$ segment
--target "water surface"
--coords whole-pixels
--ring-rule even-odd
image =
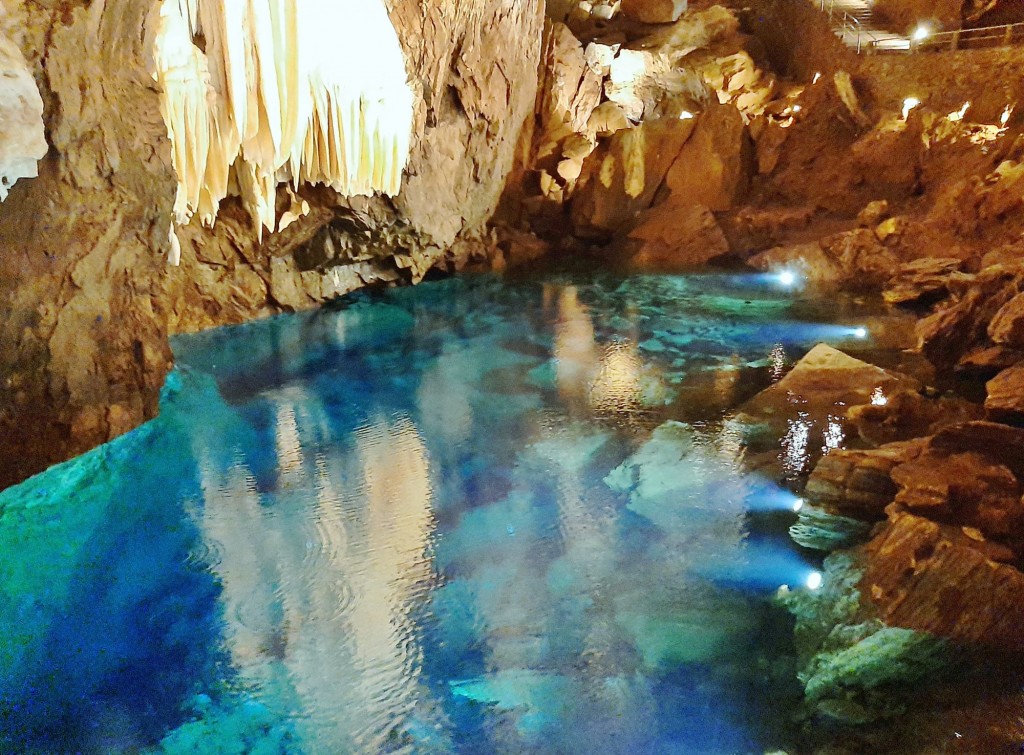
[[[743,440],[725,420],[729,409],[775,378],[818,341],[854,345],[864,309],[844,300],[809,302],[766,276],[582,276],[565,274],[515,281],[482,277],[351,296],[329,309],[180,338],[158,421],[0,495],[0,751],[24,752],[381,753],[763,753],[787,746],[797,694],[790,657],[790,625],[768,601],[780,584],[802,585],[815,568],[782,537],[793,495],[742,470]]]

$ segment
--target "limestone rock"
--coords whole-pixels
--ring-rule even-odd
[[[731,209],[747,190],[753,170],[753,148],[740,112],[732,105],[715,105],[700,115],[692,137],[682,148],[666,174],[665,182],[674,202],[681,204],[698,204],[715,211]]]
[[[779,455],[782,471],[788,476],[796,476],[809,472],[820,457],[845,446],[850,429],[845,416],[851,407],[871,403],[872,396],[880,392],[887,395],[902,390],[918,390],[921,386],[915,379],[888,371],[849,356],[825,344],[818,344],[785,377],[741,406],[737,415],[737,421],[747,426],[768,428],[761,432],[770,447],[782,449]]]
[[[928,436],[938,432],[941,428],[983,418],[984,411],[981,406],[955,397],[928,398],[915,391],[903,391],[887,396],[879,395],[873,398],[873,403],[852,408],[848,413],[849,420],[857,427],[860,438],[877,445]]]
[[[0,32],[0,140],[0,202],[5,199],[11,187],[21,178],[32,178],[38,175],[37,164],[46,154],[48,148],[44,133],[43,114],[43,103],[28,63],[17,46]]]
[[[1024,422],[1024,361],[1011,368],[1004,370],[986,384],[987,396],[985,403],[985,407],[990,418],[998,420],[1019,423]]]
[[[415,91],[411,151],[401,193],[390,202],[369,198],[344,200],[328,189],[303,186],[295,193],[310,209],[299,218],[287,200],[273,210],[290,221],[285,230],[260,242],[247,212],[231,199],[222,203],[215,230],[193,224],[181,230],[182,268],[166,269],[176,179],[158,92],[152,81],[153,48],[143,33],[155,3],[148,0],[126,0],[116,3],[42,4],[27,13],[18,39],[46,107],[46,128],[51,147],[36,180],[22,183],[0,208],[0,295],[5,315],[0,321],[0,379],[16,389],[0,392],[0,458],[0,488],[155,415],[160,387],[172,361],[167,335],[282,311],[269,283],[284,300],[308,307],[337,290],[327,269],[293,270],[287,284],[279,262],[313,239],[320,227],[341,217],[359,218],[368,235],[391,242],[388,258],[365,263],[380,272],[416,281],[459,239],[477,236],[494,212],[516,158],[522,129],[534,111],[544,17],[542,4],[496,4],[478,0],[395,0],[388,5]],[[85,66],[82,50],[93,50]]]
[[[1024,623],[1024,574],[1012,566],[994,561],[986,554],[984,544],[970,537],[957,528],[945,527],[919,516],[896,512],[882,532],[866,547],[866,570],[861,585],[861,593],[872,602],[886,623],[981,647],[1018,651],[1024,650],[1024,634],[1019,630]]]
[[[754,267],[765,271],[785,268],[797,271],[804,280],[827,287],[841,285],[855,289],[874,288],[890,278],[897,268],[896,256],[878,241],[872,232],[866,229],[857,229],[827,237],[819,241],[777,247],[753,256],[747,263]]]
[[[998,311],[1020,292],[1024,277],[1016,270],[998,266],[984,271],[969,280],[970,284],[963,293],[957,292],[950,302],[918,323],[917,332],[922,353],[937,367],[947,369],[954,367],[964,355],[978,346],[988,344],[988,326]]]
[[[892,480],[901,488],[894,501],[912,513],[935,521],[975,528],[987,538],[1002,542],[1015,549],[1019,547],[1024,530],[1024,506],[1021,502],[1021,484],[1007,467],[978,452],[948,453],[929,447],[918,458],[905,462],[892,470]]]
[[[687,8],[687,0],[623,0],[620,11],[626,16],[645,23],[671,23],[676,21]]]
[[[1013,348],[1024,349],[1024,292],[1013,298],[997,311],[988,327],[988,333],[993,342]]]
[[[635,218],[637,213],[651,206],[669,168],[695,129],[693,122],[670,118],[662,118],[645,122],[637,127],[617,132],[609,140],[607,145],[589,157],[585,167],[585,176],[571,204],[571,215],[578,234],[591,237],[608,236]]]
[[[866,205],[857,216],[859,225],[864,228],[873,228],[886,219],[889,215],[889,202],[886,200],[874,200]]]
[[[886,285],[883,295],[888,303],[899,305],[931,304],[949,295],[949,280],[963,269],[963,261],[958,258],[941,258],[927,257],[902,264]]]
[[[729,251],[729,244],[714,217],[705,207],[694,205],[678,205],[670,200],[639,215],[638,223],[628,235],[628,240],[636,244],[630,260],[630,264],[640,269],[668,269],[700,266]]]
[[[892,477],[893,469],[914,459],[922,452],[926,441],[920,439],[890,444],[874,450],[839,449],[822,458],[809,477],[805,491],[806,495],[815,505],[863,520],[879,520],[885,518],[885,509],[894,499],[899,489]]]

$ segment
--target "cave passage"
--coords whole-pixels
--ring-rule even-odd
[[[809,590],[821,583],[815,564],[785,537],[798,500],[786,490],[739,470],[745,441],[729,410],[780,376],[784,368],[822,340],[846,347],[860,338],[865,308],[841,297],[814,302],[770,275],[629,275],[564,271],[506,280],[483,276],[350,296],[331,308],[180,338],[158,420],[1,494],[0,749],[19,751],[158,752],[561,752],[672,753],[769,752],[787,745],[800,690],[794,678],[791,623],[771,599],[782,584]]]

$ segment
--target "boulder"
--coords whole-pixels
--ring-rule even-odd
[[[928,448],[916,458],[899,465],[892,470],[891,477],[900,489],[894,501],[912,513],[939,522],[973,528],[987,539],[996,540],[1019,552],[1024,532],[1024,507],[1021,503],[1021,484],[1009,468],[979,452],[946,453],[938,449]]]
[[[990,345],[988,333],[989,324],[1000,310],[1019,293],[1024,277],[1016,270],[1000,266],[985,271],[970,279],[963,281],[963,291],[956,290],[951,302],[918,323],[917,330],[921,352],[937,367],[943,369],[952,369],[965,354],[982,345]]]
[[[784,267],[798,271],[804,280],[824,286],[842,285],[851,288],[877,288],[896,274],[898,262],[894,254],[880,243],[872,232],[866,229],[856,229],[824,238],[817,242],[804,243],[773,248],[752,257],[747,263],[758,269],[771,270]]]
[[[984,410],[980,405],[955,397],[944,396],[938,399],[928,398],[915,391],[902,391],[889,396],[879,395],[873,399],[873,403],[852,408],[848,413],[848,417],[855,426],[861,438],[870,443],[877,445],[932,435],[943,427],[984,418]]]
[[[585,162],[579,187],[571,203],[571,215],[577,235],[591,238],[611,235],[633,220],[638,212],[650,208],[667,171],[694,130],[694,121],[663,118],[648,121],[636,127],[617,132],[609,139],[608,144],[590,155]]]
[[[1012,566],[993,559],[1001,554],[975,533],[939,524],[909,513],[894,511],[886,527],[866,546],[866,569],[860,586],[861,594],[874,605],[883,621],[892,626],[908,628],[965,644],[1003,650],[1024,651],[1024,574]]]
[[[985,406],[989,418],[1000,421],[1005,421],[1017,424],[1024,422],[1024,361],[1008,369],[1004,370],[986,384],[987,395]]]
[[[620,11],[627,17],[646,23],[671,23],[676,21],[687,8],[687,0],[623,0]]]
[[[1024,348],[1024,293],[1020,293],[1012,298],[996,312],[988,327],[988,336],[997,344],[1019,349]]]
[[[670,201],[642,213],[638,223],[628,235],[628,240],[635,249],[630,260],[633,266],[644,269],[656,268],[663,269],[692,267],[706,264],[712,259],[729,251],[729,244],[711,212],[705,207],[697,205],[679,205]]]
[[[747,190],[753,170],[753,148],[742,114],[733,105],[713,105],[697,118],[693,136],[682,148],[665,176],[665,182],[673,200],[680,204],[699,204],[717,212],[731,209]]]
[[[817,506],[864,520],[880,520],[885,518],[885,509],[894,499],[899,489],[892,477],[893,469],[916,458],[924,448],[925,440],[895,443],[871,450],[839,449],[822,458],[810,476],[805,491],[806,497]]]
[[[918,390],[921,386],[914,378],[891,372],[852,357],[826,344],[818,344],[779,382],[758,394],[740,407],[735,421],[752,428],[758,428],[757,434],[768,448],[781,448],[779,459],[784,475],[792,477],[809,472],[820,456],[846,446],[849,429],[846,415],[850,407],[871,403],[873,396],[886,395],[903,390]]]
[[[903,264],[888,282],[883,293],[886,303],[909,306],[932,304],[948,296],[950,279],[958,275],[963,268],[963,261],[957,258],[941,258],[927,257]]]

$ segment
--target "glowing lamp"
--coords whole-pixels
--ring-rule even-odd
[[[806,579],[805,584],[808,589],[814,591],[818,590],[822,586],[823,580],[823,575],[819,572],[815,571],[810,573]]]

